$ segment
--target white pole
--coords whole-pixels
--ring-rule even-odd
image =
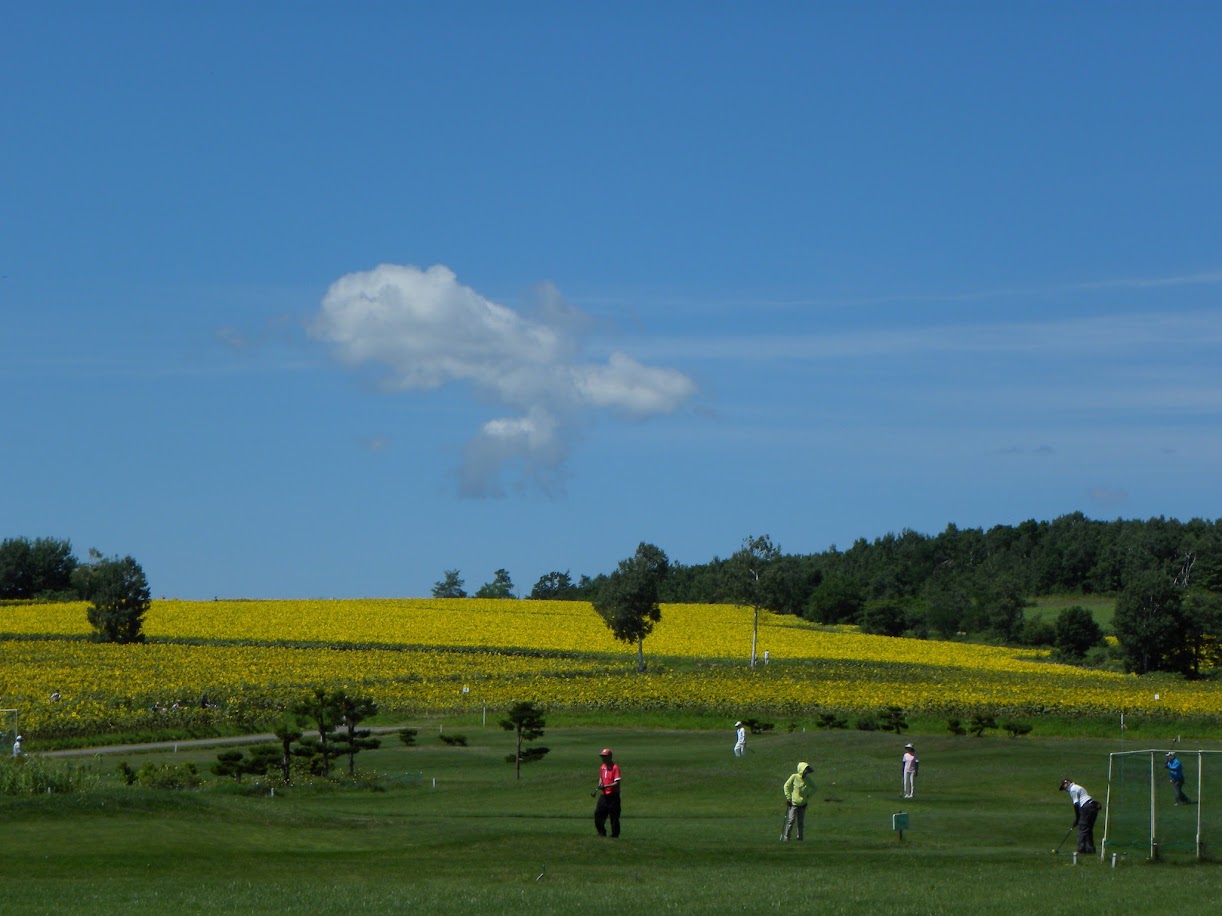
[[[1108,779],[1106,799],[1104,814],[1104,831],[1102,847],[1104,856],[1106,854],[1108,846],[1110,821],[1110,804],[1112,791],[1113,769],[1115,754],[1109,754]]]
[[[1203,789],[1203,776],[1204,756],[1199,749],[1197,755],[1197,765],[1198,779],[1196,801],[1196,856],[1198,860],[1202,859],[1204,854],[1201,829],[1202,815],[1202,808],[1204,804]]]
[[[1150,860],[1155,861],[1157,857],[1156,805],[1155,760],[1155,752],[1151,750],[1150,757]]]

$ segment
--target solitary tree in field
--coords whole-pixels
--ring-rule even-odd
[[[594,607],[617,639],[637,646],[637,671],[644,672],[643,641],[661,618],[659,596],[661,585],[669,571],[669,561],[664,552],[656,546],[642,542],[633,556],[620,562],[602,586],[593,601]]]
[[[148,582],[140,565],[130,556],[108,559],[92,548],[90,554],[94,562],[76,568],[73,574],[73,584],[84,599],[90,602],[86,617],[94,629],[93,641],[125,644],[143,642],[142,621],[151,604]]]
[[[756,668],[758,651],[758,626],[760,610],[767,602],[768,572],[780,557],[780,548],[772,543],[768,535],[756,537],[750,536],[744,539],[742,547],[731,557],[728,566],[728,582],[732,599],[739,604],[753,607],[753,623],[750,662],[750,668]]]
[[[523,748],[523,743],[537,739],[544,734],[545,719],[543,718],[545,710],[538,708],[530,701],[520,701],[511,706],[505,719],[499,721],[502,728],[516,733],[516,752],[505,757],[506,762],[515,763],[515,778],[520,779],[521,764],[540,760],[551,750],[546,747]]]

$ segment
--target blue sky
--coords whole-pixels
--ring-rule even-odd
[[[747,535],[767,533],[788,553],[812,553],[893,532],[1009,524],[1081,511],[1094,518],[1222,517],[1222,104],[1222,7],[1215,3],[154,3],[4,3],[0,28],[0,380],[0,536],[58,537],[142,562],[155,595],[180,598],[422,596],[452,567],[473,591],[504,567],[523,594],[546,572],[605,573],[646,539],[688,565],[731,554]]]

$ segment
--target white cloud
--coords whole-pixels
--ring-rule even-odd
[[[530,319],[489,300],[459,282],[451,269],[439,264],[424,270],[413,266],[381,265],[373,270],[345,275],[330,287],[311,326],[311,335],[332,345],[339,360],[352,367],[375,365],[385,370],[384,384],[389,390],[430,390],[454,383],[467,384],[477,395],[518,411],[518,415],[490,420],[468,444],[459,477],[461,491],[468,495],[493,495],[501,492],[499,478],[506,465],[518,462],[523,480],[550,489],[556,487],[575,423],[584,413],[600,409],[637,419],[676,411],[696,393],[696,385],[675,369],[646,366],[623,353],[613,353],[604,364],[580,362],[582,336],[594,328],[589,318],[563,300],[553,285],[542,284]]]
[[[644,416],[672,411],[695,392],[694,382],[675,370],[643,366],[625,354],[615,352],[610,355],[607,365],[583,367],[574,371],[574,382],[579,396],[589,405],[617,409],[627,413]]]

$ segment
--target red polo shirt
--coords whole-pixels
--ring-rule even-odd
[[[612,762],[611,764],[602,764],[600,768],[599,786],[604,794],[608,795],[619,791],[619,784],[621,776],[620,769],[616,763]]]

